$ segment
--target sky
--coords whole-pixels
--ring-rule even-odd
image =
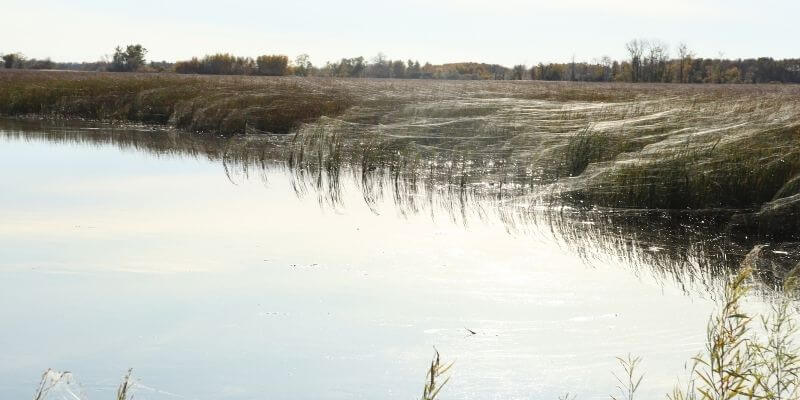
[[[628,0],[569,0],[435,1],[409,0],[394,2],[355,0],[322,1],[194,0],[102,0],[38,1],[0,0],[3,18],[0,39],[0,53],[20,52],[30,58],[50,58],[57,61],[96,61],[112,53],[115,46],[140,43],[149,50],[148,59],[173,61],[220,52],[253,57],[262,54],[286,54],[291,58],[304,53],[317,65],[345,57],[363,56],[372,60],[380,51],[392,59],[412,59],[434,63],[473,61],[508,65],[575,60],[590,61],[604,56],[625,59],[625,43],[634,38],[657,39],[669,44],[673,55],[679,42],[685,42],[694,53],[702,57],[744,58],[766,56],[777,58],[800,57],[797,22],[800,6],[799,0],[713,0],[632,1]]]

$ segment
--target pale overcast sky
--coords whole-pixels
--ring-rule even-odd
[[[475,61],[513,65],[552,61],[589,60],[606,55],[619,59],[625,57],[624,44],[632,38],[658,38],[674,47],[683,40],[698,56],[715,57],[721,53],[730,58],[768,56],[777,58],[800,57],[798,27],[800,0],[695,0],[648,1],[612,0],[559,0],[537,1],[503,0],[430,1],[412,0],[385,2],[354,0],[323,1],[309,0],[256,1],[156,0],[108,0],[32,1],[0,0],[1,13],[0,53],[19,52],[34,58],[50,57],[58,61],[95,61],[108,54],[119,44],[140,43],[149,49],[148,59],[173,61],[216,52],[229,52],[239,55],[254,56],[267,53],[287,54],[291,57],[307,52],[316,65],[343,57],[363,56],[370,59],[380,51],[392,58],[412,58],[433,63]]]

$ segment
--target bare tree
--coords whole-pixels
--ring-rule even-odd
[[[606,81],[611,81],[612,69],[613,60],[608,56],[604,56],[600,59],[599,63],[603,68],[603,80]]]
[[[570,81],[574,81],[575,79],[575,55],[573,54],[570,65]]]
[[[686,79],[685,74],[685,69],[687,61],[690,62],[694,55],[688,48],[686,43],[681,42],[678,47],[678,53],[680,61],[679,70],[679,83],[685,83]]]
[[[512,80],[523,80],[526,70],[526,66],[523,64],[518,64],[520,65],[515,65],[512,70],[512,75],[511,73]]]
[[[294,74],[300,76],[308,76],[311,72],[313,68],[313,64],[310,62],[310,58],[308,54],[300,54],[295,58],[294,63]]]
[[[718,58],[714,62],[714,75],[713,79],[715,83],[723,83],[723,65],[722,67],[724,56],[724,52],[718,52]]]
[[[659,40],[652,40],[648,42],[647,50],[648,52],[648,62],[649,82],[658,82],[663,81],[666,76],[666,68],[669,55],[669,48],[667,44]]]
[[[642,56],[647,46],[647,41],[640,39],[634,39],[626,44],[626,49],[629,53],[631,65],[631,78],[632,82],[638,82],[640,78]]]

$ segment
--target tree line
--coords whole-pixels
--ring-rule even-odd
[[[531,66],[519,64],[509,68],[498,64],[474,63],[454,63],[434,65],[413,60],[393,60],[380,53],[369,61],[363,57],[343,58],[318,67],[312,64],[308,55],[303,54],[291,60],[285,55],[264,55],[253,58],[220,53],[178,62],[145,62],[147,50],[139,44],[116,48],[110,59],[92,63],[59,63],[48,60],[26,59],[22,54],[13,53],[2,55],[2,66],[6,68],[47,69],[124,72],[171,72],[185,74],[248,75],[281,76],[287,75],[363,78],[425,79],[519,80],[529,79],[555,81],[676,83],[767,83],[771,82],[800,83],[800,59],[776,59],[765,57],[753,59],[698,58],[684,43],[679,44],[674,53],[670,52],[669,46],[658,40],[635,39],[625,44],[628,57],[624,60],[613,60],[607,56],[590,62],[573,60],[561,63],[541,63]]]
[[[670,55],[669,46],[662,42],[637,39],[625,44],[629,58],[619,62],[606,57],[590,62],[579,62],[539,64],[527,70],[527,79],[562,81],[620,82],[679,83],[768,83],[773,82],[800,83],[800,59],[787,59],[777,60],[767,57],[752,59],[697,58],[685,43],[678,44],[675,54]]]

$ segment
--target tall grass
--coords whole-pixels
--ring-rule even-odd
[[[739,399],[797,399],[800,394],[800,348],[795,341],[798,333],[793,300],[795,287],[791,280],[787,281],[784,292],[767,314],[760,316],[760,330],[752,328],[755,318],[743,310],[742,302],[748,291],[753,270],[747,265],[726,284],[721,308],[709,319],[705,350],[693,358],[694,363],[690,371],[690,379],[685,388],[676,387],[667,397],[673,400],[700,399],[706,400]]]
[[[57,372],[50,369],[47,369],[42,375],[38,386],[33,396],[33,400],[45,400],[49,392],[55,388],[60,383],[71,379],[71,374],[68,372]]]
[[[710,319],[708,324],[705,353],[701,353],[693,359],[699,367],[694,369],[694,375],[700,384],[696,390],[702,399],[730,399],[740,396],[751,398],[755,396],[755,381],[760,378],[756,374],[753,354],[750,339],[746,336],[749,332],[751,319],[741,308],[740,303],[747,290],[746,281],[751,276],[751,270],[747,268],[740,273],[726,286],[722,300],[723,305],[720,311]]]
[[[132,399],[133,384],[134,384],[132,376],[132,369],[129,369],[124,377],[122,382],[118,388],[116,395],[116,400],[127,400],[130,398]]]
[[[564,171],[568,177],[574,177],[579,175],[584,172],[591,163],[603,160],[613,153],[609,150],[609,137],[605,134],[591,131],[588,127],[576,134],[569,140],[564,156]]]
[[[611,206],[680,209],[718,208],[723,207],[747,209],[758,207],[781,193],[787,194],[792,192],[792,181],[800,172],[800,120],[797,125],[764,130],[755,136],[730,143],[713,142],[706,147],[685,145],[681,148],[666,149],[657,155],[612,167],[588,187],[580,191],[585,200],[598,205]]]
[[[228,77],[202,77],[171,75],[19,71],[5,72],[0,73],[0,115],[13,116],[36,116],[50,118],[95,120],[122,123],[144,123],[164,125],[188,131],[229,135],[259,132],[272,133],[287,133],[304,123],[312,121],[322,116],[333,116],[344,112],[353,102],[340,85],[289,78]]]
[[[442,363],[438,350],[434,349],[435,353],[428,370],[421,400],[435,400],[439,393],[449,380],[449,377],[444,378],[448,371],[452,367],[453,363],[445,364]]]
[[[620,393],[620,397],[611,396],[611,400],[633,400],[636,398],[636,394],[642,382],[644,375],[638,373],[638,366],[641,362],[641,357],[635,357],[630,354],[626,358],[618,357],[617,359],[624,372],[623,376],[621,377],[614,374],[619,384],[618,388]]]
[[[58,372],[48,369],[43,374],[36,391],[33,396],[33,400],[47,400],[52,394],[60,398],[67,399],[83,400],[87,398],[84,393],[74,390],[76,384],[70,372]],[[136,385],[132,373],[132,369],[129,369],[117,389],[114,400],[133,400]]]

